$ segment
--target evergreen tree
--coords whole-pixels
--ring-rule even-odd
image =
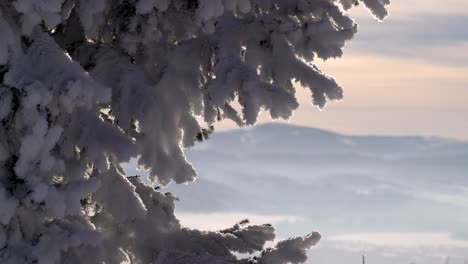
[[[289,118],[298,105],[293,81],[311,90],[313,105],[323,108],[328,100],[342,99],[342,87],[312,64],[315,58],[329,59],[341,56],[345,42],[355,35],[358,26],[345,13],[356,4],[356,0],[2,0],[0,7],[0,264],[40,263],[142,263],[297,263],[306,261],[306,250],[318,242],[320,234],[316,232],[282,241],[272,248],[264,249],[265,242],[275,238],[272,225],[250,225],[245,221],[219,232],[206,232],[182,227],[174,214],[174,196],[160,191],[134,177],[127,177],[119,164],[138,157],[138,167],[148,171],[151,182],[166,185],[171,182],[184,183],[195,180],[196,172],[185,158],[183,150],[206,137],[213,129],[203,129],[197,118],[201,117],[210,126],[222,119],[233,119],[239,126],[255,124],[260,109],[268,110],[272,118]],[[378,19],[384,19],[389,0],[361,0]],[[256,258],[237,259],[233,253],[258,253]],[[232,106],[236,100],[241,106],[240,113]]]

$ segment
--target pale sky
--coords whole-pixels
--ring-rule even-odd
[[[359,24],[359,32],[356,38],[349,43],[342,58],[323,62],[316,62],[323,72],[334,77],[345,89],[345,97],[343,101],[330,103],[322,112],[310,105],[310,94],[304,89],[298,88],[298,97],[301,105],[289,123],[327,129],[342,133],[355,134],[407,135],[438,136],[468,140],[468,0],[393,0],[390,9],[390,17],[381,23],[373,19],[362,7],[352,13]],[[230,122],[225,122],[215,127],[219,130],[231,129],[235,126]],[[271,122],[267,114],[263,114],[259,122]]]

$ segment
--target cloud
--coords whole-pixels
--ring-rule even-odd
[[[389,10],[390,15],[388,19],[409,19],[413,18],[418,15],[436,14],[439,15],[464,15],[468,14],[468,5],[466,0],[423,0],[425,1],[417,0],[393,0],[390,5]],[[364,18],[368,19],[369,15],[367,9],[363,8],[356,8],[351,11],[352,15],[359,18]]]
[[[468,193],[461,193],[457,194],[451,193],[444,193],[424,192],[416,191],[412,194],[416,197],[425,199],[440,203],[452,205],[463,208],[468,209]]]
[[[452,238],[457,240],[468,241],[468,230],[466,230],[464,231],[452,232],[451,235]]]
[[[413,18],[411,21],[401,20],[389,20],[382,24],[371,20],[358,21],[359,25],[359,31],[355,39],[346,47],[345,56],[351,53],[370,53],[380,55],[388,55],[397,56],[405,58],[414,58],[430,62],[435,64],[462,65],[468,65],[468,61],[462,59],[467,56],[463,49],[468,41],[468,28],[465,26],[468,22],[468,16],[422,15]]]
[[[468,67],[432,64],[422,60],[361,53],[346,56],[342,59],[324,62],[319,64],[323,71],[334,76],[345,88],[345,98],[339,106],[367,106],[371,105],[378,106],[411,107],[421,107],[442,108],[447,107],[468,109],[468,95]]]
[[[305,218],[298,216],[276,215],[265,215],[249,213],[239,212],[232,212],[228,213],[210,213],[206,214],[202,213],[175,213],[183,226],[196,229],[211,231],[215,231],[223,229],[229,227],[238,222],[244,219],[248,219],[251,224],[269,224],[286,223],[293,224],[299,222],[303,222]]]
[[[417,56],[422,58],[424,55],[428,56],[430,54],[429,60],[433,61],[437,61],[440,63],[452,65],[457,66],[468,66],[468,41],[458,41],[450,43],[437,44],[425,46],[421,46],[415,51],[419,54]],[[466,35],[468,37],[468,29]],[[466,23],[468,25],[468,18]]]
[[[468,249],[468,241],[459,240],[452,237],[451,233],[447,232],[442,232],[440,233],[368,233],[346,234],[330,237],[329,240],[339,242],[349,242],[365,244],[376,246],[398,247],[405,248],[432,247],[455,247]]]

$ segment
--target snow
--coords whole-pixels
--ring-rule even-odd
[[[15,211],[18,205],[18,201],[14,198],[9,196],[4,188],[0,189],[0,223],[4,225],[8,225],[10,222],[11,218],[15,215]]]

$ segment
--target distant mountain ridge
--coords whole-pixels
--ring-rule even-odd
[[[335,147],[344,147],[351,148],[357,145],[381,151],[397,150],[401,148],[406,151],[411,148],[418,149],[437,148],[439,151],[445,147],[463,146],[463,152],[468,146],[468,142],[464,142],[459,140],[436,137],[402,136],[354,135],[347,135],[321,129],[280,123],[267,123],[250,127],[220,132],[215,132],[210,139],[194,148],[200,148],[204,149],[208,146],[221,144],[239,148],[243,146],[250,145],[268,147],[272,145],[280,146],[281,141],[297,147],[306,147],[310,144],[316,144],[317,147],[321,147],[328,149]],[[393,148],[380,149],[382,145]],[[259,147],[258,151],[263,151]]]
[[[412,137],[364,136],[349,136],[318,129],[282,124],[264,124],[251,128],[215,133],[206,141],[186,151],[189,160],[195,163],[197,169],[209,174],[210,163],[216,161],[223,162],[227,160],[233,161],[242,161],[240,165],[256,166],[264,163],[274,167],[292,165],[310,168],[312,172],[315,171],[314,164],[320,167],[326,164],[332,165],[346,164],[361,167],[367,169],[377,166],[385,166],[405,168],[419,163],[422,170],[436,167],[434,172],[447,167],[467,168],[468,154],[468,142],[440,138]],[[343,166],[348,173],[355,171],[347,166]],[[333,171],[333,168],[327,169]]]
[[[468,143],[451,139],[419,137],[359,136],[350,136],[319,129],[282,124],[262,124],[254,127],[215,133],[207,140],[186,151],[187,159],[192,162],[199,175],[195,183],[184,185],[171,185],[166,189],[180,197],[177,207],[178,212],[199,213],[226,212],[244,212],[268,215],[290,215],[303,217],[305,221],[279,229],[298,233],[311,228],[332,234],[342,232],[416,232],[443,231],[468,233]]]
[[[439,230],[447,226],[468,232],[468,226],[462,218],[468,219],[468,186],[468,161],[468,143],[456,140],[431,137],[350,136],[319,129],[282,124],[263,124],[252,127],[223,132],[216,132],[207,140],[186,151],[188,160],[192,162],[199,175],[195,183],[184,186],[173,185],[168,188],[181,198],[177,208],[182,212],[244,211],[253,213],[302,216],[306,219],[305,223],[294,225],[298,230],[312,224],[320,230],[335,232],[342,230],[369,231]],[[422,218],[431,220],[420,224]],[[459,211],[464,209],[466,214]]]

